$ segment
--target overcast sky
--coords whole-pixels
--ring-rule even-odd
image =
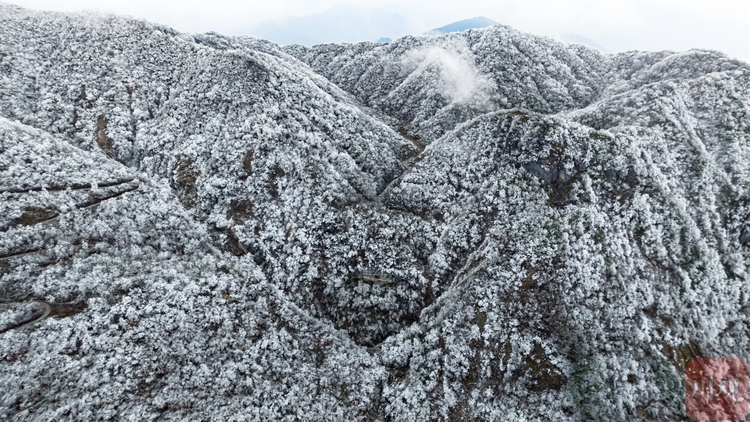
[[[236,33],[255,24],[285,16],[300,16],[321,12],[338,4],[347,3],[373,9],[399,13],[404,16],[415,34],[459,20],[477,16],[484,16],[523,31],[550,36],[569,33],[585,36],[612,51],[705,48],[717,49],[750,61],[750,0],[461,0],[402,0],[398,2],[371,0],[209,0],[0,0],[34,9],[72,11],[86,9],[93,9],[130,15],[169,25],[179,30],[190,32],[214,31],[227,34]]]

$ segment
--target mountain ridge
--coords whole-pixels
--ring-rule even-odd
[[[0,4],[0,255],[0,290],[12,301],[44,300],[55,308],[75,310],[0,335],[2,416],[21,420],[74,417],[333,420],[550,419],[678,420],[684,417],[684,365],[691,356],[750,356],[746,323],[750,211],[750,66],[712,51],[603,54],[583,46],[568,46],[501,26],[431,37],[404,37],[387,44],[364,43],[282,47],[256,38],[182,34],[165,27],[115,16],[41,13]]]
[[[488,18],[481,16],[454,22],[426,32],[422,35],[443,35],[454,32],[459,32],[470,29],[475,29],[484,28],[490,26],[497,25],[498,23]]]
[[[235,32],[250,34],[271,40],[282,45],[294,44],[313,45],[334,42],[354,42],[368,40],[375,40],[384,35],[393,38],[407,34],[409,30],[406,18],[397,13],[364,8],[350,4],[341,4],[321,12],[303,16],[289,16],[279,19],[263,22]]]

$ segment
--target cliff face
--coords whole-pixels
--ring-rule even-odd
[[[0,4],[0,290],[11,321],[27,303],[46,303],[51,315],[40,322],[0,333],[0,415],[15,419],[111,417],[145,419],[158,418],[352,420],[600,420],[678,420],[684,417],[684,364],[693,356],[748,356],[746,294],[750,246],[750,66],[713,52],[603,54],[578,46],[570,47],[500,26],[437,37],[405,37],[390,43],[280,47],[252,38],[181,34],[161,26],[114,16],[40,13]]]

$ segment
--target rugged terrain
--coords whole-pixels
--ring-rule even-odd
[[[392,42],[283,47],[254,38],[183,34],[155,24],[109,15],[40,13],[0,3],[0,414],[5,419],[410,420],[684,420],[684,364],[695,356],[739,356],[749,360],[747,287],[750,258],[750,65],[711,51],[603,54],[582,46],[568,46],[501,26],[434,37],[404,37]]]

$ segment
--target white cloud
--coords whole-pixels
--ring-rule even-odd
[[[454,45],[451,50],[438,47],[431,47],[413,51],[404,58],[405,66],[416,68],[411,75],[417,75],[429,68],[434,66],[439,69],[442,82],[442,88],[450,97],[454,103],[466,103],[473,102],[479,105],[489,104],[490,98],[494,93],[494,84],[485,77],[480,74],[473,62],[471,53],[465,45]]]

